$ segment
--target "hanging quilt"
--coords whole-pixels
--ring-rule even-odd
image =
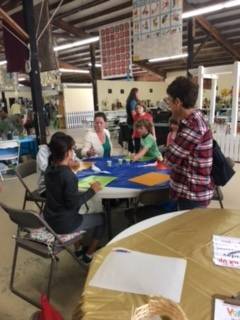
[[[100,47],[101,53],[102,75],[102,79],[108,79],[126,77],[132,76],[132,70],[131,47],[131,25],[130,20],[125,20],[120,23],[108,25],[100,29]]]
[[[182,53],[182,0],[133,0],[133,31],[134,53],[134,60],[140,60],[177,55]]]

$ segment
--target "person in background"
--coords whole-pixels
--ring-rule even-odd
[[[169,120],[169,132],[167,138],[167,146],[172,145],[176,137],[177,133],[179,127],[178,122],[177,120],[171,117]]]
[[[144,156],[148,158],[154,160],[160,161],[164,160],[159,150],[155,139],[152,134],[152,123],[151,123],[147,120],[140,120],[135,123],[135,129],[138,134],[141,138],[141,150],[137,153],[132,155],[131,157],[132,161],[137,161],[144,157]]]
[[[82,151],[82,156],[93,157],[110,157],[112,149],[112,145],[109,131],[106,129],[107,121],[106,115],[102,112],[96,112],[94,118],[94,129],[88,131],[84,139],[84,145]]]
[[[138,98],[139,90],[136,88],[132,88],[127,99],[126,103],[127,121],[128,127],[130,132],[128,144],[128,150],[129,152],[133,152],[134,151],[134,147],[132,138],[133,130],[134,117],[136,113],[136,108],[139,101],[139,96]]]
[[[93,228],[93,237],[90,245],[86,251],[81,248],[79,243],[75,243],[75,253],[86,265],[90,263],[97,246],[103,235],[104,229],[104,222],[102,214],[98,213],[86,214],[83,215],[79,214],[79,208],[83,205],[99,191],[101,190],[101,186],[98,182],[94,182],[86,192],[82,193],[78,191],[78,179],[71,169],[71,163],[73,159],[73,148],[75,143],[72,137],[68,135],[64,135],[54,139],[50,145],[51,159],[50,163],[45,173],[46,193],[46,204],[44,210],[44,217],[47,222],[54,231],[59,234],[68,234],[84,230],[85,232]]]
[[[153,123],[153,118],[151,114],[147,112],[146,113],[146,109],[143,105],[139,104],[136,107],[136,112],[134,116],[133,117],[134,125],[137,121],[142,120],[148,120],[152,125],[152,131],[151,133],[156,140],[155,129]],[[141,145],[140,141],[140,137],[136,129],[134,128],[133,132],[134,148],[134,152],[137,153],[139,152]]]
[[[177,134],[173,143],[168,146],[165,155],[166,164],[172,169],[170,185],[170,190],[172,199],[176,200],[178,205],[179,210],[185,210],[200,207],[207,207],[213,196],[213,191],[214,187],[211,177],[212,165],[213,143],[212,133],[207,123],[206,123],[200,110],[196,109],[195,105],[198,95],[198,86],[189,79],[185,77],[178,77],[168,86],[167,91],[169,98],[169,103],[172,111],[172,115],[179,123],[179,128]]]

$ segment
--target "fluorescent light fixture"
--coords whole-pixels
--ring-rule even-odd
[[[182,14],[182,18],[185,19],[192,17],[206,14],[222,10],[226,8],[230,8],[232,7],[239,6],[240,4],[240,0],[231,0],[233,1],[228,1],[220,3],[213,5],[208,6],[201,8],[192,10],[185,12]]]
[[[100,68],[102,67],[102,65],[97,63],[96,62],[95,67]],[[93,65],[91,63],[87,63],[89,64],[87,65],[91,67]]]
[[[150,59],[149,60],[150,63],[159,62],[171,60],[175,60],[183,58],[185,58],[189,55],[186,53],[181,54],[172,56],[158,58]]]
[[[99,41],[99,36],[95,36],[97,37],[93,37],[78,41],[67,44],[61,45],[54,47],[54,51],[59,51],[68,49],[76,47],[81,46],[92,43]]]
[[[0,66],[7,64],[7,61],[5,60],[1,61],[0,62]]]
[[[22,77],[18,78],[18,81],[25,81],[27,79],[25,77]]]
[[[60,68],[59,71],[63,73],[75,73],[84,74],[88,74],[89,72],[88,70],[78,69],[72,69]]]

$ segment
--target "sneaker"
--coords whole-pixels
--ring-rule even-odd
[[[78,258],[82,257],[86,252],[87,251],[87,247],[83,247],[80,249],[75,251],[75,256]]]
[[[84,265],[89,266],[93,258],[94,257],[91,257],[88,255],[84,253],[81,257],[81,261]]]

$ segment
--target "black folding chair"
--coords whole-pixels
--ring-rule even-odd
[[[18,252],[19,248],[21,248],[38,256],[42,257],[46,259],[51,259],[50,269],[46,293],[49,298],[55,264],[58,259],[58,255],[65,249],[74,259],[80,266],[82,264],[77,258],[74,253],[69,247],[71,245],[75,243],[81,239],[83,232],[79,232],[78,234],[74,234],[74,236],[71,240],[63,241],[59,235],[55,233],[51,227],[46,223],[46,221],[37,214],[31,211],[21,210],[14,209],[9,207],[4,204],[0,203],[0,207],[8,214],[10,219],[17,225],[17,232],[14,237],[15,241],[15,245],[12,268],[11,273],[10,286],[10,290],[17,295],[28,302],[40,308],[40,304],[28,296],[22,293],[17,289],[14,286],[15,273],[16,269]],[[42,241],[38,241],[34,240],[30,237],[30,229],[45,228],[49,234],[53,235],[53,241],[50,243]]]
[[[25,209],[27,201],[28,202],[34,202],[40,210],[41,211],[42,211],[45,203],[45,198],[40,195],[38,190],[31,191],[28,186],[24,180],[24,178],[26,178],[31,175],[35,174],[37,171],[37,165],[36,160],[30,160],[17,166],[16,170],[16,174],[19,180],[24,187],[25,189],[25,193],[23,205],[23,209]]]
[[[134,208],[126,209],[125,213],[126,216],[129,221],[130,225],[152,217],[155,216],[165,213],[166,212],[161,211],[160,206],[168,202],[170,199],[169,192],[169,188],[159,189],[153,188],[155,189],[149,189],[145,190],[140,193]]]

